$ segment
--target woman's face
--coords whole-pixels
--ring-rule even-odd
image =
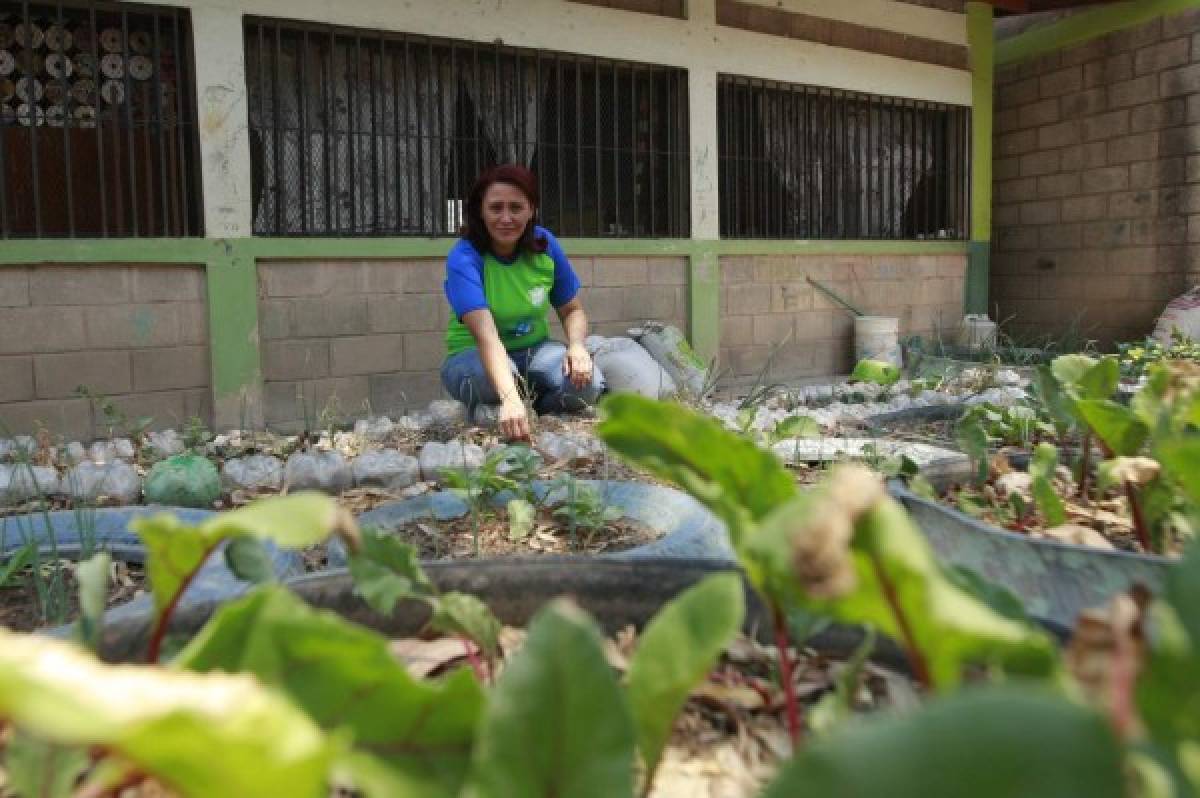
[[[506,255],[514,251],[533,215],[533,208],[525,194],[517,187],[509,183],[497,182],[491,185],[484,194],[482,205],[482,217],[491,240],[492,248],[497,254]]]

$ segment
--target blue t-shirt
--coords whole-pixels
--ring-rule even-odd
[[[490,253],[482,256],[467,239],[460,239],[448,253],[445,292],[454,313],[447,334],[447,347],[451,354],[474,345],[473,339],[461,323],[461,317],[474,310],[489,308],[495,317],[502,340],[509,350],[531,345],[546,337],[545,314],[547,298],[553,307],[560,307],[573,299],[580,288],[579,279],[557,240],[546,230],[538,225],[534,234],[545,238],[548,247],[544,253],[521,252],[507,260]],[[502,324],[512,322],[512,331]],[[491,291],[500,292],[495,296],[488,297]],[[531,329],[516,329],[522,325]],[[521,299],[528,292],[528,300]]]

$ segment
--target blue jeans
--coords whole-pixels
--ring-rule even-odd
[[[595,403],[604,388],[604,381],[599,369],[593,364],[592,383],[577,390],[563,374],[563,362],[567,348],[557,341],[547,340],[527,348],[508,351],[510,367],[516,377],[524,380],[527,388],[534,398],[534,409],[541,414],[580,410]],[[441,377],[444,387],[453,398],[463,402],[472,410],[478,404],[499,404],[499,396],[486,374],[477,348],[471,348],[447,357],[442,366]]]

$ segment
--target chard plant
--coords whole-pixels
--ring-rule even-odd
[[[478,469],[457,468],[445,468],[441,473],[448,487],[462,498],[469,508],[472,524],[474,556],[480,556],[480,525],[495,500],[501,493],[510,492],[515,494],[516,507],[510,500],[510,511],[515,512],[522,518],[529,516],[536,501],[532,486],[538,463],[537,455],[526,446],[502,446],[490,451]]]
[[[573,543],[579,546],[579,533],[583,532],[589,538],[622,516],[620,507],[608,504],[600,493],[589,486],[581,484],[573,475],[563,474],[552,483],[547,497],[561,495],[561,499],[551,503],[551,515],[566,524]]]

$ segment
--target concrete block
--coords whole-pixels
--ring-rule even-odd
[[[269,381],[280,380],[302,380],[328,376],[330,372],[329,339],[288,340],[266,341],[262,343],[262,363],[264,379]]]
[[[1081,190],[1086,193],[1108,193],[1128,188],[1129,180],[1129,172],[1128,167],[1120,166],[1114,166],[1090,170],[1083,173],[1081,179]]]
[[[993,207],[992,214],[992,221],[994,226],[1009,226],[1019,224],[1019,204],[1011,203]]]
[[[1038,198],[1058,198],[1078,194],[1081,186],[1080,174],[1076,172],[1042,176],[1038,178],[1037,189]]]
[[[1056,224],[1041,227],[1039,233],[1039,243],[1042,248],[1048,250],[1063,250],[1078,249],[1082,244],[1082,228],[1080,224]]]
[[[1057,123],[1060,118],[1060,106],[1056,97],[1020,106],[1018,110],[1018,118],[1020,126],[1024,128],[1030,128]]]
[[[1133,79],[1113,83],[1108,86],[1108,107],[1115,108],[1129,107],[1142,104],[1148,101],[1155,100],[1159,97],[1159,87],[1160,79],[1158,75],[1146,75]],[[1163,96],[1171,96],[1165,92]],[[1164,86],[1166,85],[1164,76]]]
[[[772,287],[768,284],[752,284],[729,285],[722,293],[722,302],[729,314],[734,315],[754,315],[770,312],[772,304],[771,295]]]
[[[1115,192],[1109,195],[1109,218],[1114,219],[1127,219],[1153,215],[1158,207],[1156,195],[1151,191],[1130,191],[1126,192]]]
[[[260,297],[271,298],[334,296],[363,293],[361,262],[349,261],[268,261],[259,265]]]
[[[184,421],[197,417],[207,425],[213,424],[212,393],[210,389],[192,389],[179,392],[183,402],[183,417]],[[245,429],[252,422],[248,421],[239,423],[239,428]],[[245,412],[249,418],[250,411],[248,407]]]
[[[1033,77],[998,87],[996,94],[996,107],[1013,107],[1034,102],[1039,99],[1039,78]]]
[[[1083,229],[1083,246],[1090,248],[1110,248],[1120,246],[1127,246],[1131,244],[1131,233],[1129,221],[1113,220],[1115,221],[1101,221],[1085,223]]]
[[[594,258],[590,257],[570,257],[569,259],[573,269],[579,279],[582,286],[592,286],[594,279]]]
[[[1008,180],[995,183],[993,188],[994,192],[995,202],[1010,202],[1031,199],[1036,196],[1036,177],[1028,177],[1015,180]]]
[[[1164,40],[1180,35],[1189,35],[1200,31],[1200,9],[1189,9],[1164,16],[1162,20],[1162,33]]]
[[[174,303],[163,302],[151,304],[93,306],[81,309],[84,315],[89,348],[102,349],[127,349],[178,345],[180,341],[179,315]]]
[[[412,371],[439,370],[446,355],[445,338],[443,333],[411,333],[404,336],[404,363],[406,369]]]
[[[1124,109],[1100,114],[1083,119],[1083,134],[1085,139],[1089,141],[1108,139],[1128,134],[1130,126],[1130,110]]]
[[[360,266],[362,281],[361,285],[365,292],[372,295],[402,293],[407,290],[405,276],[408,270],[408,262],[395,259],[369,260],[361,262]]]
[[[206,344],[209,339],[209,329],[208,308],[206,302],[181,302],[173,305],[177,312],[180,331],[180,344]]]
[[[30,304],[37,306],[112,304],[121,304],[130,300],[131,269],[123,266],[97,265],[80,266],[39,266],[30,271]]]
[[[1059,153],[1054,149],[1030,153],[1022,156],[1020,167],[1022,177],[1029,177],[1055,173],[1060,169]]]
[[[1019,157],[1006,157],[996,158],[993,163],[993,178],[996,180],[1005,180],[1019,177]]]
[[[1186,170],[1184,157],[1178,156],[1150,161],[1138,162],[1130,164],[1130,188],[1135,189],[1155,188],[1165,186],[1177,185],[1186,181]]]
[[[1158,150],[1163,156],[1178,155],[1185,155],[1200,152],[1200,128],[1193,126],[1185,126],[1164,130],[1159,133]]]
[[[1099,168],[1108,165],[1108,149],[1106,140],[1090,142],[1084,145],[1084,161],[1083,168],[1088,169]]]
[[[1054,98],[1081,89],[1083,85],[1082,69],[1078,64],[1051,72],[1040,77],[1039,82],[1039,93],[1042,98]]]
[[[1011,251],[1036,249],[1038,245],[1038,235],[1036,229],[1020,226],[1015,227],[997,229],[994,241],[994,245],[998,251]]]
[[[686,285],[688,281],[688,262],[686,258],[649,258],[648,263],[649,282],[653,285]]]
[[[835,334],[834,321],[837,311],[807,311],[796,314],[794,319],[795,331],[795,340],[800,341],[808,341],[832,338]]]
[[[646,258],[632,258],[598,257],[594,263],[593,281],[596,286],[615,287],[619,286],[642,285],[648,283],[648,263]]]
[[[1185,164],[1185,181],[1191,183],[1200,182],[1200,155],[1192,155],[1186,157]]]
[[[30,305],[30,276],[32,269],[28,267],[10,266],[0,266],[0,307],[22,307]]]
[[[111,397],[113,405],[130,420],[149,418],[153,420],[148,428],[153,430],[174,429],[179,430],[191,416],[186,413],[184,391],[161,391]]]
[[[130,392],[132,388],[130,353],[123,351],[90,351],[59,354],[43,354],[34,358],[34,367],[36,394],[38,399],[53,399],[75,397],[77,388],[83,386],[95,393],[110,395]]]
[[[727,347],[747,346],[753,344],[753,316],[737,315],[735,316],[722,316],[720,323],[720,346]]]
[[[1047,201],[1027,202],[1020,205],[1020,216],[1022,224],[1046,224],[1058,222],[1060,217],[1060,211],[1059,202],[1052,200]]]
[[[286,339],[292,335],[291,324],[292,299],[260,299],[258,304],[260,340]]]
[[[1072,222],[1089,221],[1106,218],[1107,214],[1107,196],[1103,194],[1097,194],[1080,197],[1069,197],[1063,199],[1061,209],[1061,218],[1063,222]]]
[[[442,318],[442,307],[448,304],[443,294],[383,294],[367,297],[368,326],[371,332],[429,332],[444,328],[444,324],[440,323]]]
[[[0,403],[6,402],[27,401],[35,399],[33,360],[31,357],[0,357]],[[0,418],[4,412],[0,407]]]
[[[1187,116],[1187,106],[1184,98],[1173,98],[1135,107],[1130,112],[1130,128],[1132,132],[1137,133],[1166,128],[1184,124]]]
[[[1066,95],[1060,98],[1061,118],[1066,119],[1075,119],[1090,116],[1105,111],[1107,107],[1107,93],[1104,88],[1091,88]]]
[[[770,353],[770,346],[739,347],[729,350],[727,354],[728,359],[725,364],[733,376],[750,376],[759,374],[766,364]]]
[[[363,376],[300,381],[266,382],[264,391],[265,417],[268,425],[286,425],[294,429],[297,425],[317,427],[323,414],[339,421],[345,421],[357,416],[365,415],[365,410],[369,405],[368,377]]]
[[[1181,244],[1187,242],[1188,230],[1188,216],[1172,216],[1169,217],[1135,221],[1131,226],[1131,239],[1133,244],[1140,246],[1148,246],[1168,244]]]
[[[89,401],[80,398],[6,403],[0,407],[0,421],[11,434],[34,434],[40,426],[48,429],[53,436],[68,440],[90,439],[93,435]]]
[[[667,319],[676,315],[677,309],[678,290],[673,286],[664,286],[632,285],[623,287],[622,305],[625,318],[635,320]]]
[[[1146,76],[1157,79],[1158,89],[1162,97],[1172,97],[1190,94],[1194,94],[1200,90],[1200,64],[1194,64],[1176,69],[1165,71],[1156,76]]]
[[[440,259],[403,260],[405,291],[411,293],[442,293],[445,279],[445,261]]]
[[[293,299],[292,316],[292,330],[296,337],[321,337],[366,334],[368,331],[367,296],[332,296],[315,299]]]
[[[211,369],[207,347],[201,346],[140,350],[131,353],[133,369],[133,383],[135,391],[157,391],[205,387],[210,384]]]
[[[205,267],[200,266],[154,265],[137,265],[132,268],[132,298],[134,302],[161,302],[202,301],[206,295]]]
[[[394,334],[336,338],[329,341],[330,373],[334,376],[344,376],[365,374],[397,372],[404,368],[404,335]]]
[[[755,316],[753,324],[753,333],[755,345],[769,345],[779,343],[789,338],[793,333],[794,329],[793,318],[792,314],[766,314]]]
[[[774,313],[808,310],[813,307],[815,289],[806,282],[804,283],[780,283],[770,286],[771,290],[770,311]]]
[[[993,127],[994,133],[1006,133],[1021,129],[1020,125],[1018,109],[1014,107],[1006,107],[995,111],[993,123]]]
[[[719,258],[719,268],[722,285],[752,281],[754,277],[754,258],[747,256],[728,256]]]
[[[593,287],[581,291],[581,299],[590,322],[610,322],[622,320],[624,316],[623,299],[623,289],[619,287]]]
[[[1190,39],[1186,37],[1180,37],[1141,48],[1134,52],[1134,71],[1136,75],[1143,75],[1158,72],[1187,64],[1190,56]]]
[[[1038,148],[1054,148],[1070,146],[1078,143],[1082,140],[1081,123],[1077,120],[1070,120],[1045,126],[1038,129]]]
[[[1034,151],[1037,147],[1037,130],[1029,129],[998,135],[995,139],[995,156],[1004,156],[1020,155]]]

